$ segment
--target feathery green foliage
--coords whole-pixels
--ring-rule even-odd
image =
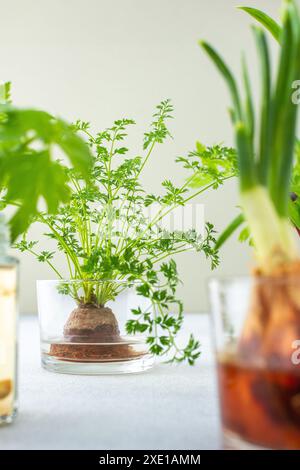
[[[176,160],[190,173],[189,179],[180,186],[176,186],[168,179],[162,182],[162,195],[146,193],[140,182],[140,177],[154,149],[170,135],[167,125],[173,110],[170,100],[166,100],[158,105],[149,131],[144,134],[142,155],[128,157],[129,151],[124,142],[129,128],[135,124],[132,119],[121,119],[114,122],[113,126],[93,135],[88,122],[77,121],[73,129],[87,138],[93,155],[93,164],[87,181],[83,180],[75,170],[65,170],[71,198],[69,203],[61,207],[57,215],[53,216],[46,213],[38,213],[35,221],[42,222],[47,228],[46,237],[54,241],[57,249],[65,254],[70,279],[79,280],[70,294],[79,301],[79,291],[84,293],[84,302],[92,301],[102,305],[116,297],[124,287],[123,283],[113,281],[125,281],[125,286],[133,283],[138,294],[149,301],[146,309],[138,308],[133,311],[133,317],[127,322],[127,330],[129,334],[142,333],[147,334],[151,351],[155,354],[170,356],[173,361],[179,362],[186,360],[192,364],[199,355],[199,344],[192,336],[185,348],[179,348],[176,343],[176,336],[183,322],[183,305],[176,295],[176,288],[180,281],[173,255],[191,250],[203,253],[210,261],[213,268],[218,264],[218,255],[214,248],[215,242],[213,226],[207,222],[204,235],[197,233],[193,228],[183,231],[162,229],[161,223],[175,210],[211,188],[217,187],[236,173],[236,155],[232,150],[216,146],[207,148],[198,143],[196,150],[185,157],[180,157]],[[39,251],[37,242],[28,240],[25,236],[16,246],[22,251],[28,251],[40,261],[48,264],[60,278],[64,277],[56,266],[56,251]],[[97,291],[97,283],[92,281],[103,280],[105,288]],[[188,184],[198,180],[198,188],[193,191]],[[153,209],[152,217],[146,217],[149,209]]]

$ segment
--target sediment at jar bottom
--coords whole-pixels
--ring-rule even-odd
[[[11,416],[13,412],[14,404],[14,384],[12,379],[6,378],[4,379],[0,379],[0,423],[3,418],[5,418]]]
[[[228,359],[221,358],[218,362],[218,372],[222,419],[224,431],[228,431],[244,441],[264,448],[294,450],[300,449],[300,370],[296,367],[292,370],[273,370],[245,365],[237,357]]]
[[[271,275],[265,276],[260,271],[254,272],[254,283],[249,310],[238,346],[238,353],[240,358],[244,358],[251,362],[257,362],[257,357],[266,367],[276,368],[293,369],[293,364],[291,358],[293,350],[292,346],[295,341],[300,339],[300,262],[296,262],[279,266]]]
[[[12,380],[8,379],[4,379],[6,380],[0,380],[0,399],[4,399],[5,398],[11,393],[13,387],[12,382]]]
[[[63,360],[83,362],[96,361],[129,360],[142,355],[138,353],[131,346],[126,343],[122,344],[122,338],[120,335],[119,326],[115,315],[109,307],[101,306],[96,306],[92,304],[81,304],[72,311],[64,327],[64,337],[66,342],[62,344],[58,343],[51,345],[49,354]]]

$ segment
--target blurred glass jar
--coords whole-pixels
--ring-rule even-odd
[[[8,230],[5,223],[4,217],[0,213],[0,424],[8,424],[12,422],[16,415],[17,411],[17,317],[18,309],[17,305],[18,269],[18,261],[8,255],[9,241]]]
[[[224,447],[228,449],[300,449],[300,311],[298,306],[300,298],[300,279],[283,277],[274,279],[249,277],[223,280],[214,280],[209,283],[216,354],[221,417],[223,427]]]

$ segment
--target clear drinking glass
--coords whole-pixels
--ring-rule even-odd
[[[125,329],[125,324],[132,314],[130,310],[139,307],[147,309],[149,307],[141,296],[137,296],[133,290],[126,281],[41,280],[37,282],[38,306],[40,325],[42,364],[44,368],[55,372],[77,374],[92,374],[90,375],[141,372],[153,366],[154,358],[150,353],[145,337],[141,335],[127,335]]]
[[[211,281],[209,286],[211,303],[216,354],[221,415],[225,448],[234,449],[300,449],[300,279],[287,276],[280,278],[241,278]]]

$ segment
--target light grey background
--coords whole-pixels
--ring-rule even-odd
[[[197,45],[198,38],[207,38],[226,56],[229,63],[238,71],[241,49],[245,49],[252,70],[255,74],[256,58],[249,18],[235,8],[238,0],[85,0],[9,0],[0,0],[1,21],[0,36],[1,64],[1,80],[11,80],[13,84],[13,98],[16,105],[41,107],[70,120],[79,118],[93,122],[96,128],[102,129],[110,125],[114,119],[125,116],[135,118],[138,125],[131,138],[133,152],[139,152],[143,132],[150,120],[153,108],[162,99],[171,98],[175,107],[175,119],[170,126],[174,138],[156,151],[145,175],[144,184],[151,191],[159,191],[161,181],[167,176],[178,183],[185,177],[181,168],[174,164],[175,157],[192,150],[197,139],[207,144],[222,142],[232,145],[232,132],[227,114],[229,100],[226,88],[213,67]],[[183,254],[177,259],[184,285],[180,290],[187,311],[203,311],[207,310],[206,280],[211,274],[209,265],[202,255]],[[205,204],[206,219],[214,223],[220,231],[237,212],[236,182],[230,182],[217,192],[211,192],[196,202]],[[21,311],[35,313],[35,279],[54,277],[51,272],[28,255],[19,255],[22,262],[21,275]],[[236,239],[229,242],[221,254],[222,265],[215,274],[228,275],[247,272],[251,263],[248,248],[239,244]],[[272,15],[277,16],[281,0],[241,0],[241,3],[265,9]],[[37,226],[32,231],[34,239],[41,234]],[[276,44],[270,39],[274,50]]]

